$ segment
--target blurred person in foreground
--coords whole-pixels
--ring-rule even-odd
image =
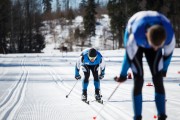
[[[77,80],[81,79],[81,75],[79,74],[80,68],[82,65],[82,70],[84,73],[84,77],[82,81],[82,101],[87,101],[87,90],[89,82],[90,72],[91,71],[94,78],[95,95],[95,99],[98,101],[100,101],[102,96],[100,93],[100,79],[103,79],[105,74],[105,62],[103,57],[100,52],[93,48],[88,48],[84,50],[83,50],[81,54],[76,63],[75,70],[75,77]],[[100,74],[99,76],[98,72],[100,68]]]
[[[155,102],[157,110],[158,118],[158,120],[164,120],[168,117],[166,116],[165,97],[165,90],[163,82],[163,77],[166,77],[166,74],[172,57],[173,51],[175,47],[175,39],[174,32],[169,20],[162,14],[158,12],[154,11],[140,11],[133,15],[129,20],[126,27],[124,39],[124,43],[126,51],[125,54],[120,74],[120,75],[121,76],[113,78],[118,82],[124,82],[127,78],[127,72],[130,67],[131,69],[134,77],[133,100],[134,116],[134,120],[142,120],[142,89],[144,81],[144,77],[143,64],[142,59],[144,54],[146,58],[148,64],[152,75],[152,80],[155,87]]]

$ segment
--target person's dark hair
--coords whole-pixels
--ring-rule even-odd
[[[164,27],[160,25],[154,25],[149,28],[149,33],[150,41],[156,46],[158,46],[162,44],[162,42],[164,42],[166,38],[166,32]]]
[[[97,53],[95,49],[93,48],[92,47],[89,51],[89,53],[88,53],[90,57],[96,57]]]

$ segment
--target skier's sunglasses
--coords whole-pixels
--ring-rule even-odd
[[[94,61],[97,57],[98,56],[92,57],[91,57],[88,55],[89,60]]]

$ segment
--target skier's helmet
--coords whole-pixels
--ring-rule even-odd
[[[92,62],[96,59],[97,55],[97,51],[93,48],[92,47],[89,51],[88,56],[90,61],[92,61]]]

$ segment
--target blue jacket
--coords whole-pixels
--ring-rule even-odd
[[[99,65],[101,70],[101,74],[103,74],[104,76],[105,72],[105,62],[100,52],[98,50],[97,52],[97,56],[94,62],[91,62],[88,57],[88,55],[90,48],[86,48],[88,49],[83,50],[81,54],[76,63],[75,70],[75,76],[78,76],[79,74],[79,72],[80,66],[87,65]]]
[[[129,20],[125,30],[124,39],[124,45],[126,49],[126,52],[124,58],[120,75],[123,76],[127,76],[127,72],[130,66],[129,62],[127,59],[127,55],[131,61],[134,57],[137,51],[139,46],[145,48],[151,48],[151,47],[148,42],[145,34],[146,34],[148,28],[153,25],[155,24],[159,24],[163,26],[165,28],[167,35],[167,37],[163,46],[164,52],[164,57],[167,59],[164,59],[163,71],[167,72],[168,66],[169,66],[172,55],[175,45],[175,41],[174,32],[169,20],[163,15],[155,11],[140,11],[132,16]]]

